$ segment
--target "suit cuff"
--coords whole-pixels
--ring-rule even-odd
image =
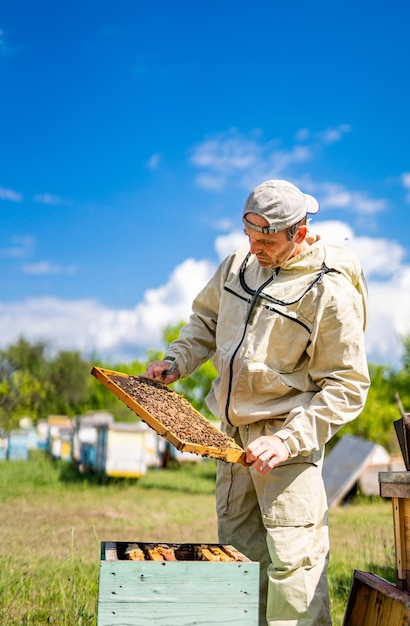
[[[281,439],[288,449],[290,457],[292,458],[297,456],[299,452],[299,447],[297,439],[293,436],[290,430],[286,429],[283,429],[273,434]]]

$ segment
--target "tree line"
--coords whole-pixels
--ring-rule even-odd
[[[150,361],[162,358],[163,352],[149,350],[143,359],[127,363],[107,364],[96,358],[88,360],[77,351],[60,351],[54,354],[45,342],[32,343],[21,337],[15,344],[0,352],[0,429],[7,431],[17,428],[22,417],[30,417],[34,423],[51,415],[65,415],[72,417],[83,415],[89,411],[103,410],[112,413],[117,421],[136,421],[136,416],[105,387],[90,374],[93,366],[105,368],[133,375],[142,374]],[[401,367],[397,370],[389,366],[369,364],[371,385],[366,406],[358,418],[341,429],[334,439],[333,444],[344,434],[358,435],[382,445],[391,453],[399,453],[393,422],[400,418],[399,399],[404,410],[410,412],[410,336],[404,340],[404,354]],[[212,363],[207,362],[189,377],[174,383],[173,388],[186,397],[197,410],[207,417],[213,419],[204,401],[216,373]],[[164,341],[167,346],[178,334],[181,325],[167,327],[164,332]]]

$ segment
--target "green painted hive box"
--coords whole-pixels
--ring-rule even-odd
[[[113,542],[101,542],[97,626],[195,626],[233,625],[238,626],[258,626],[259,563],[251,561],[231,546],[212,544],[160,544]]]

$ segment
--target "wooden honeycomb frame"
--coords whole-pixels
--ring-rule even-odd
[[[194,453],[201,456],[214,458],[233,463],[247,465],[244,450],[232,439],[224,434],[190,405],[190,420],[194,419],[199,425],[203,424],[207,431],[215,432],[215,439],[224,442],[224,446],[216,445],[203,445],[181,437],[165,425],[158,416],[154,415],[123,389],[115,381],[115,377],[138,378],[119,372],[93,366],[91,373],[119,399],[159,435],[163,437],[180,451]],[[183,405],[187,402],[185,398],[181,405],[180,418],[184,418]],[[169,389],[164,389],[164,394],[168,393]],[[171,392],[178,397],[183,398],[178,394]]]

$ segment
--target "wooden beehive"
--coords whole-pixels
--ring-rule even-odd
[[[122,373],[93,366],[92,374],[146,423],[179,450],[226,461],[246,465],[245,452],[232,438],[228,437],[197,411],[191,405],[182,395],[178,394],[165,385],[151,380],[142,376],[132,376]]]
[[[342,626],[408,626],[410,622],[410,595],[396,587],[392,584],[380,577],[370,573],[355,570],[347,608]]]
[[[156,623],[165,626],[210,626],[232,624],[236,626],[258,626],[259,563],[253,562],[230,546],[211,544],[161,544],[114,542],[102,542],[101,547],[97,626],[122,626],[129,624],[135,626],[151,626]]]

